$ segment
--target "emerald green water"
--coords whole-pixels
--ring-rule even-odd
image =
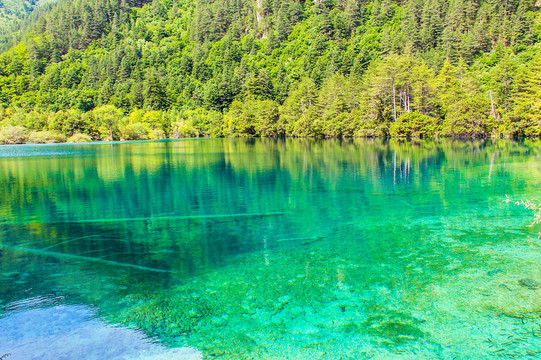
[[[111,144],[0,147],[0,355],[11,353],[10,359],[71,359],[75,348],[88,344],[88,334],[112,334],[107,341],[93,335],[95,354],[76,358],[139,359],[193,359],[197,358],[244,359],[438,359],[535,358],[541,355],[541,245],[531,212],[504,199],[539,199],[541,187],[541,141],[485,141],[285,140],[221,139]]]

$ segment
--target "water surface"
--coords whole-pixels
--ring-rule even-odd
[[[486,141],[284,140],[221,139],[81,145],[0,147],[0,327],[13,329],[0,337],[0,354],[22,359],[38,349],[49,358],[67,358],[90,341],[98,352],[85,358],[193,359],[200,357],[230,359],[448,359],[521,358],[541,356],[541,290],[535,285],[541,281],[541,243],[537,228],[528,227],[534,216],[527,210],[503,200],[540,198],[541,166],[541,141]],[[49,332],[37,326],[31,332],[25,322],[39,322],[52,318]],[[109,336],[121,339],[114,344],[99,340]]]

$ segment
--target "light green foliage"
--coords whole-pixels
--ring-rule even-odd
[[[397,120],[397,122],[393,123],[390,128],[390,135],[394,137],[416,137],[421,138],[432,137],[438,134],[438,128],[437,121],[435,118],[416,112],[411,112],[407,113],[403,113]]]
[[[152,138],[152,130],[148,124],[145,124],[137,122],[135,123],[130,123],[120,127],[121,137],[122,140],[146,140]]]
[[[460,79],[461,75],[459,69],[448,61],[446,61],[436,79],[437,93],[438,99],[444,113],[447,113],[450,106],[464,96],[464,91],[461,85]]]
[[[200,134],[197,128],[194,126],[192,121],[188,120],[183,120],[172,124],[173,125],[172,138],[176,139],[180,138],[199,137]]]
[[[81,143],[90,142],[93,140],[92,139],[89,135],[80,133],[75,133],[66,140],[66,142],[71,143]]]
[[[118,134],[119,132],[118,124],[123,115],[122,110],[118,109],[113,105],[102,105],[102,106],[95,108],[92,112],[93,117],[98,124],[98,130],[101,138],[106,139],[112,141],[119,138]]]
[[[278,106],[273,100],[259,100],[251,97],[242,102],[236,100],[231,106],[228,113],[225,114],[223,119],[224,123],[224,134],[233,136],[237,135],[242,136],[259,136],[263,137],[283,135],[283,127],[279,122],[279,115]]]
[[[491,135],[493,128],[493,123],[490,119],[490,106],[489,101],[479,96],[475,96],[465,98],[452,104],[449,108],[447,115],[443,124],[442,134],[445,136],[462,137],[485,137]]]
[[[48,130],[61,132],[62,133],[69,137],[75,133],[84,131],[88,127],[84,120],[83,114],[79,111],[74,109],[70,109],[65,111],[61,110],[48,116],[47,121],[47,126]],[[40,128],[35,126],[34,128]]]
[[[280,111],[281,117],[280,121],[287,127],[288,134],[295,136],[312,136],[320,134],[320,130],[313,121],[316,117],[316,112],[317,98],[318,94],[315,83],[309,78],[303,78],[291,91],[288,97],[284,103]]]
[[[513,91],[513,95],[511,100],[513,103],[513,111],[508,114],[509,133],[512,135],[541,136],[541,50],[532,54],[532,59],[526,65],[522,65],[517,71]]]
[[[356,126],[354,118],[351,112],[359,107],[359,98],[357,94],[359,91],[359,85],[357,80],[353,77],[347,78],[340,74],[336,74],[328,79],[323,85],[319,93],[318,104],[320,110],[318,115],[318,119],[321,123],[323,135],[330,137],[352,136]]]
[[[21,126],[16,126],[8,125],[0,129],[0,144],[21,144],[26,142],[28,138],[28,133],[25,128]]]
[[[28,26],[29,21],[34,20],[41,14],[46,13],[56,1],[54,0],[0,0],[0,51],[5,50],[18,41],[22,31],[23,33]]]
[[[157,139],[161,139],[165,138],[164,131],[160,128],[154,128],[147,122],[141,121],[143,122],[136,122],[122,123],[118,125],[118,128],[120,136],[119,140],[142,140]],[[126,116],[122,119],[125,120]]]
[[[40,144],[47,143],[59,143],[66,142],[66,136],[58,132],[42,130],[43,131],[37,131],[29,133],[27,142]]]
[[[200,108],[195,110],[185,110],[181,112],[175,111],[170,111],[170,116],[172,123],[173,131],[172,129],[172,138],[205,136],[212,137],[221,137],[223,133],[222,124],[222,113],[215,111],[209,111]]]

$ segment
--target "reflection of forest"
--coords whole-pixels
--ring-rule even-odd
[[[17,246],[47,253],[69,254],[101,260],[106,264],[129,264],[170,271],[186,277],[201,269],[218,266],[231,257],[240,253],[290,245],[324,237],[342,224],[369,217],[401,217],[419,210],[416,206],[425,203],[446,205],[447,196],[464,190],[471,183],[490,182],[492,173],[506,171],[504,164],[511,157],[517,157],[514,161],[534,162],[541,152],[540,141],[515,142],[498,140],[464,141],[339,140],[288,140],[220,139],[89,146],[64,146],[67,155],[45,156],[5,157],[0,164],[1,202],[0,242],[5,248]],[[540,167],[524,167],[524,177],[506,185],[504,192],[539,177]],[[28,147],[22,150],[29,155],[44,148]],[[9,262],[3,261],[0,270],[8,272]],[[59,256],[58,261],[71,261]]]
[[[524,299],[531,293],[512,276],[536,278],[535,253],[524,245],[527,236],[520,222],[522,209],[504,204],[505,195],[530,197],[539,188],[541,141],[479,141],[323,140],[219,139],[81,146],[19,147],[20,157],[6,157],[7,150],[0,150],[0,252],[0,312],[9,311],[13,301],[46,295],[70,297],[58,301],[95,305],[108,320],[135,326],[171,345],[182,345],[183,333],[199,349],[260,353],[259,345],[281,343],[286,348],[291,348],[291,333],[299,323],[324,324],[314,338],[330,338],[339,333],[340,343],[356,345],[368,334],[391,340],[412,332],[419,341],[430,333],[422,347],[438,344],[438,329],[449,327],[448,310],[455,292],[464,304],[451,320],[462,341],[464,324],[474,318],[492,329],[494,318],[478,312],[489,305],[501,310],[494,312],[506,326],[502,311],[520,315],[539,308],[534,301],[516,302],[517,294]],[[433,310],[435,301],[443,305],[426,324],[415,317],[412,309]],[[294,345],[305,349],[313,339],[307,336]],[[511,298],[503,283],[513,287],[515,298]],[[52,150],[56,156],[30,156]],[[480,295],[480,287],[493,297]],[[518,304],[514,309],[502,298]]]

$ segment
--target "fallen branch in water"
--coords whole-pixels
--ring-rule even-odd
[[[69,221],[38,222],[2,223],[0,225],[7,225],[12,226],[17,225],[42,224],[69,224],[92,223],[105,223],[128,222],[151,221],[178,220],[187,220],[210,219],[232,218],[255,217],[262,217],[283,215],[287,212],[264,212],[260,213],[250,213],[228,214],[204,215],[188,215],[153,217],[118,218],[110,218],[77,220]]]
[[[506,200],[503,200],[507,203],[513,202],[516,206],[517,205],[525,207],[527,209],[531,210],[535,212],[534,217],[534,221],[528,226],[531,227],[535,225],[540,224],[541,224],[541,204],[537,204],[537,205],[530,200],[523,200],[515,201],[511,200],[506,194]],[[541,237],[541,231],[538,236]]]
[[[152,268],[144,266],[108,260],[97,258],[78,255],[55,252],[38,249],[29,248],[13,245],[9,245],[0,243],[0,249],[4,249],[17,252],[23,252],[41,256],[51,257],[56,258],[62,260],[72,260],[89,262],[105,264],[107,265],[121,267],[126,267],[144,271],[156,272],[163,273],[170,273],[171,271],[167,270]]]

